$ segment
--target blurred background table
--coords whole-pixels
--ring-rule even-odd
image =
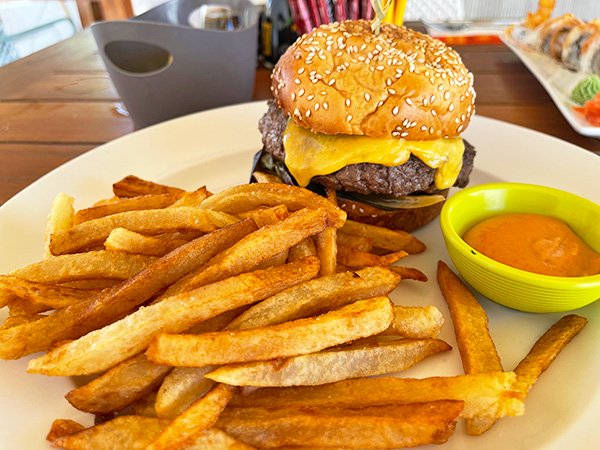
[[[52,169],[97,146],[134,131],[131,120],[119,112],[119,98],[102,64],[90,32],[84,31],[67,40],[4,67],[0,67],[0,204]],[[564,119],[540,84],[512,52],[502,44],[456,46],[467,66],[475,74],[477,97],[477,114],[513,123],[558,137],[600,155],[600,140],[585,137],[576,133]],[[253,99],[262,100],[270,98],[270,73],[266,68],[258,67]]]

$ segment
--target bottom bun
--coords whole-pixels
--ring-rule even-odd
[[[390,210],[385,210],[351,199],[338,197],[338,206],[346,211],[349,220],[410,232],[422,227],[435,219],[440,213],[443,206],[444,202],[440,202],[430,205],[422,207]],[[441,193],[446,197],[447,191]]]

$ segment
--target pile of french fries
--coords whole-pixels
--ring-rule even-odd
[[[58,376],[94,375],[93,380],[65,394],[76,409],[96,415],[96,425],[87,428],[69,419],[56,419],[46,438],[53,446],[66,449],[112,449],[398,448],[446,442],[453,434],[458,418],[466,419],[468,434],[481,434],[502,417],[524,414],[524,398],[541,373],[587,322],[583,317],[567,316],[552,327],[513,371],[503,370],[487,326],[486,313],[450,269],[440,261],[437,280],[450,308],[465,375],[417,379],[373,376],[398,373],[452,347],[438,338],[444,319],[438,308],[393,304],[388,296],[403,280],[428,281],[426,276],[416,268],[392,265],[411,254],[425,251],[425,245],[411,234],[349,221],[331,193],[325,198],[301,188],[274,183],[243,184],[213,195],[204,186],[191,192],[129,176],[113,184],[114,196],[75,212],[73,197],[58,194],[48,218],[45,259],[0,277],[0,307],[7,307],[10,315],[0,327],[0,358],[10,360],[45,351],[29,362],[28,372]]]

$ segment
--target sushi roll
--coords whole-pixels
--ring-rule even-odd
[[[581,52],[583,47],[587,40],[591,38],[596,33],[600,32],[600,20],[596,19],[579,26],[575,27],[569,32],[564,41],[561,56],[561,61],[566,68],[573,71],[580,71],[580,66]]]
[[[560,59],[562,51],[562,45],[568,33],[575,27],[582,25],[584,22],[577,18],[571,14],[564,15],[550,19],[541,24],[534,32],[532,46],[537,50],[549,56]]]
[[[600,75],[600,32],[598,32],[586,40],[581,49],[580,70],[585,73]]]

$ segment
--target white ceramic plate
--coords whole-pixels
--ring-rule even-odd
[[[85,207],[97,199],[111,196],[111,183],[129,174],[190,189],[205,184],[214,191],[247,181],[253,155],[261,146],[256,123],[266,108],[265,103],[251,103],[192,115],[143,130],[102,146],[64,165],[31,185],[0,208],[0,273],[6,273],[41,258],[45,219],[55,194],[61,191],[76,196],[76,208]],[[527,414],[523,417],[503,419],[486,434],[478,438],[467,437],[460,423],[455,434],[443,449],[537,449],[592,448],[600,439],[600,428],[596,425],[600,410],[600,397],[597,378],[600,373],[600,355],[596,347],[600,339],[600,301],[577,312],[591,319],[590,323],[558,358],[533,389],[527,401]],[[528,182],[563,189],[599,202],[598,177],[600,173],[600,158],[580,148],[548,136],[482,117],[476,117],[465,136],[477,147],[476,167],[472,175],[472,184],[499,181]],[[82,380],[25,374],[28,357],[18,361],[0,361],[0,449],[34,449],[49,448],[44,439],[54,418],[71,418],[91,425],[92,417],[74,410],[62,396]],[[527,352],[538,337],[560,316],[556,314],[534,315],[510,310],[479,297],[489,315],[491,331],[506,369],[512,369]],[[395,301],[408,305],[435,304],[449,318],[447,309],[435,281],[435,266],[440,258],[450,263],[443,243],[437,220],[415,233],[429,246],[427,252],[407,258],[404,263],[421,269],[431,278],[428,283],[404,282],[394,295]],[[455,348],[450,352],[432,357],[407,372],[406,376],[451,375],[462,374],[462,369],[450,321],[448,318],[441,336]]]
[[[593,126],[581,115],[573,111],[572,106],[579,106],[570,100],[570,95],[576,84],[588,75],[570,71],[548,56],[544,54],[527,49],[506,35],[502,34],[499,37],[520,59],[538,80],[546,90],[562,114],[572,127],[580,134],[593,137],[600,137],[600,127]]]

